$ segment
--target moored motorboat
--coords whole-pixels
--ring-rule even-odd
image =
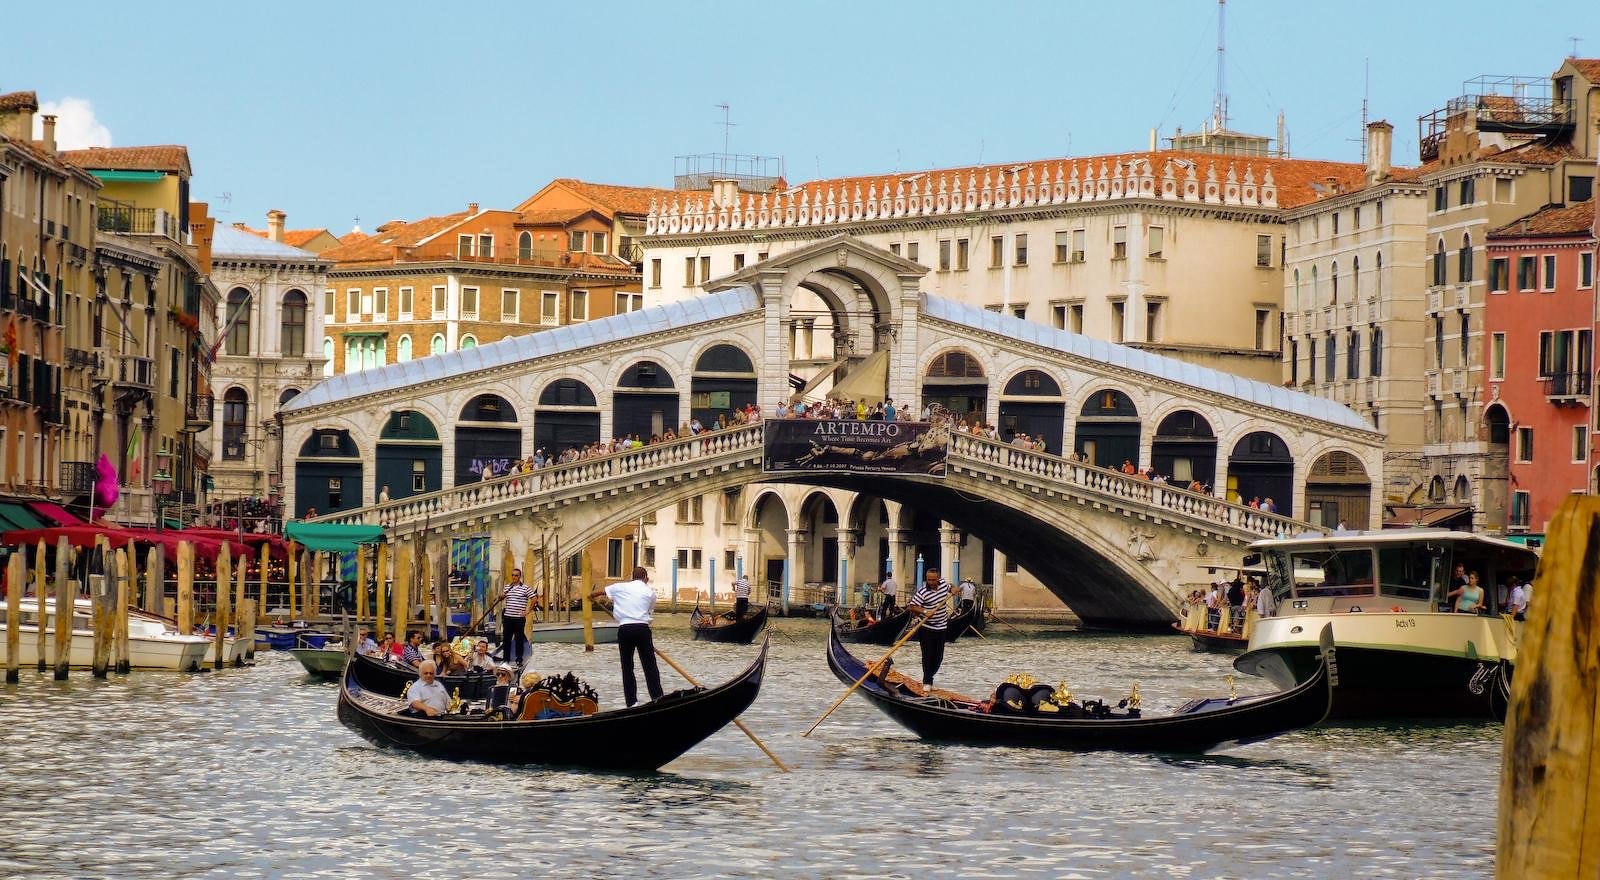
[[[538,623],[530,626],[527,635],[530,643],[558,644],[585,644],[584,627],[580,621],[567,623]],[[597,644],[616,644],[618,625],[612,621],[597,621],[592,624],[594,640]]]
[[[302,626],[275,626],[258,626],[255,631],[256,635],[256,644],[270,649],[287,651],[297,647],[308,647],[319,648],[335,638],[335,634],[321,631]]]
[[[341,722],[377,745],[399,747],[435,757],[513,764],[531,763],[613,770],[652,771],[665,765],[727,725],[754,702],[761,688],[767,655],[766,641],[752,665],[729,681],[710,688],[679,691],[631,707],[541,720],[493,720],[490,714],[457,714],[426,718],[400,716],[401,699],[371,691],[364,676],[372,667],[352,662],[345,670],[337,709]]]
[[[690,623],[694,639],[725,643],[750,644],[759,632],[766,626],[768,618],[768,608],[758,607],[741,618],[735,619],[732,611],[719,615],[704,613],[697,605],[691,615]]]
[[[290,649],[289,653],[297,659],[308,674],[325,678],[335,678],[342,672],[348,658],[344,646],[336,644],[322,647],[300,647]]]
[[[1268,568],[1267,587],[1275,592],[1277,615],[1255,621],[1247,651],[1233,661],[1239,671],[1265,677],[1280,687],[1291,687],[1312,675],[1316,664],[1316,634],[1329,623],[1339,650],[1341,680],[1331,717],[1342,719],[1502,719],[1506,703],[1495,694],[1516,660],[1516,624],[1499,614],[1497,585],[1509,576],[1529,577],[1537,564],[1537,554],[1526,546],[1474,533],[1415,529],[1298,537],[1257,542],[1251,549],[1262,554]],[[1449,612],[1452,571],[1457,566],[1480,576],[1486,614]]]
[[[128,619],[130,668],[187,671],[199,668],[212,643],[204,637],[179,633],[161,619],[130,612]],[[73,614],[69,665],[75,668],[90,668],[93,663],[94,641],[91,601],[81,598],[76,600]],[[38,664],[37,639],[39,620],[39,607],[37,598],[25,596],[20,601],[22,616],[20,628],[19,665],[25,666]],[[47,597],[45,601],[45,624],[47,628],[46,663],[54,663],[55,600]],[[5,639],[0,639],[0,664],[6,660]]]
[[[1131,698],[1113,706],[1088,700],[1077,702],[1048,685],[1001,684],[992,700],[979,700],[939,690],[924,696],[916,684],[895,674],[870,676],[855,690],[890,718],[925,739],[1074,750],[1109,750],[1186,753],[1205,752],[1225,745],[1255,742],[1322,722],[1328,712],[1339,677],[1330,635],[1317,673],[1292,690],[1258,696],[1198,699],[1189,701],[1168,716],[1144,716]],[[866,674],[870,664],[851,655],[833,632],[828,635],[828,666],[842,682],[853,683]]]
[[[847,643],[885,645],[892,645],[902,632],[910,618],[909,609],[897,609],[879,619],[870,609],[855,609],[855,619],[845,616],[836,606],[830,614],[831,630],[837,633],[840,641]]]

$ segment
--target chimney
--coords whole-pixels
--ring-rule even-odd
[[[739,190],[737,179],[731,178],[710,180],[713,201],[720,207],[731,207],[737,203]]]
[[[467,210],[470,215],[475,215],[479,213],[479,203],[475,202],[470,202],[468,205]]]
[[[272,241],[281,243],[284,238],[284,229],[286,217],[286,213],[280,210],[274,209],[267,212],[268,223],[267,238]]]
[[[1391,158],[1393,126],[1386,121],[1380,120],[1371,123],[1367,126],[1366,179],[1369,186],[1389,178],[1391,173]]]
[[[57,116],[44,113],[41,117],[42,127],[42,144],[45,151],[51,155],[57,155],[56,137],[55,132]]]
[[[245,222],[241,221],[235,221],[232,223],[232,227],[237,230],[243,231],[247,231],[247,226]]]

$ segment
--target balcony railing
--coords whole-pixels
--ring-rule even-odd
[[[101,203],[97,210],[97,230],[104,232],[156,235],[163,235],[176,241],[179,237],[177,218],[163,209],[151,208],[140,208],[129,205],[113,203]]]
[[[1427,288],[1425,295],[1426,310],[1428,314],[1433,315],[1443,310],[1444,296],[1445,287],[1436,286]]]
[[[1439,397],[1441,393],[1441,378],[1440,373],[1436,370],[1429,370],[1425,372],[1426,384],[1426,393],[1432,397]]]
[[[63,492],[75,495],[85,493],[93,489],[95,482],[95,464],[91,462],[63,461],[60,465],[60,487]]]
[[[213,415],[213,399],[210,394],[204,395],[190,395],[187,400],[186,407],[186,430],[197,431],[203,431],[211,427]]]
[[[1590,395],[1591,377],[1587,371],[1553,373],[1542,378],[1545,396],[1554,402],[1574,401],[1581,398],[1586,398]]]
[[[549,249],[525,249],[511,248],[503,253],[498,252],[488,256],[466,252],[458,248],[436,247],[398,248],[396,254],[396,262],[419,262],[450,261],[502,266],[517,266],[583,269],[630,273],[637,273],[637,267],[614,255]]]
[[[151,391],[154,387],[154,361],[150,358],[134,356],[122,356],[119,362],[116,383],[122,385]]]

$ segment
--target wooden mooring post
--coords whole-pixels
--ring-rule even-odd
[[[212,669],[220,669],[225,666],[226,654],[226,635],[229,600],[229,594],[232,588],[233,574],[231,554],[228,544],[224,542],[219,551],[215,566],[215,605],[213,618],[215,631],[212,641],[213,657]],[[241,571],[244,564],[241,559]]]
[[[134,550],[131,542],[129,547],[115,551],[116,569],[118,576],[115,600],[114,644],[113,658],[117,674],[128,674],[131,668],[131,648],[129,626],[129,610],[136,581],[136,574],[133,569]]]
[[[113,595],[115,574],[114,560],[109,553],[109,542],[102,536],[90,552],[89,571],[89,584],[92,639],[91,672],[93,677],[103,679],[107,677],[111,658],[115,613],[108,595]]]
[[[54,609],[54,680],[66,680],[69,672],[73,637],[73,624],[77,593],[76,585],[67,575],[69,569],[58,561]]]
[[[366,617],[369,597],[368,578],[375,565],[376,559],[369,563],[368,547],[364,545],[357,545],[357,579],[354,592],[355,607],[354,612],[355,623],[359,626]],[[383,546],[380,541],[378,548]]]
[[[178,631],[183,634],[192,634],[194,625],[193,585],[194,577],[194,548],[191,542],[183,541],[178,544],[177,559],[178,568],[175,617]]]
[[[6,663],[5,682],[16,683],[20,680],[21,620],[21,601],[26,575],[26,558],[19,548],[18,552],[13,552],[8,560],[6,576],[7,599],[6,616]],[[39,606],[39,617],[42,621],[43,604],[41,599]]]
[[[1516,667],[1504,735],[1496,865],[1497,880],[1563,880],[1600,875],[1600,786],[1595,750],[1600,741],[1600,573],[1600,497],[1572,495],[1562,502],[1548,528],[1526,619],[1518,633]]]
[[[145,583],[143,599],[139,606],[147,612],[164,615],[165,585],[164,575],[165,567],[165,557],[160,547],[150,547],[146,554]]]
[[[412,556],[414,541],[405,541],[400,543],[396,555],[393,597],[393,623],[396,640],[403,642],[409,634],[407,629],[409,599],[411,594],[414,571]]]
[[[389,624],[387,619],[388,603],[389,556],[391,552],[388,539],[378,544],[375,580],[375,592],[374,640],[381,641],[389,630]]]
[[[242,623],[242,609],[247,599],[248,574],[242,558],[241,563],[236,572],[236,581],[233,601],[230,605],[230,623],[236,641],[244,637]],[[242,666],[249,647],[253,642],[245,642],[245,651],[241,651],[233,660],[233,665]]]
[[[36,638],[37,654],[36,659],[38,672],[43,673],[47,668],[47,604],[50,594],[49,583],[46,576],[45,545],[42,539],[38,542],[34,571],[34,584],[37,603],[37,629]],[[66,536],[58,538],[56,562],[56,578],[58,582],[65,578],[70,568],[71,552]]]

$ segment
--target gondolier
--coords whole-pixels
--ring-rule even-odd
[[[896,606],[896,597],[898,589],[898,584],[894,577],[892,569],[890,570],[881,585],[882,601],[879,617],[888,617],[894,610]]]
[[[505,660],[521,667],[527,648],[526,619],[533,593],[532,589],[523,583],[521,569],[513,569],[505,590],[501,621],[501,648]]]
[[[633,655],[637,650],[645,677],[647,689],[652,700],[658,699],[663,695],[650,625],[656,598],[654,590],[648,583],[648,573],[644,567],[634,567],[631,580],[611,585],[591,593],[590,600],[610,600],[611,612],[619,625],[617,633],[624,692],[625,706],[633,706],[637,701],[637,686],[633,665]]]
[[[734,616],[736,620],[744,618],[748,611],[752,586],[748,577],[740,573],[733,582],[733,591],[735,598]]]
[[[971,576],[963,577],[959,587],[960,607],[960,613],[969,615],[975,604],[975,596],[976,586]]]
[[[944,649],[947,639],[948,611],[947,607],[952,585],[941,577],[938,568],[930,568],[924,572],[924,580],[911,599],[910,612],[924,621],[916,634],[921,646],[924,688],[932,688],[934,677],[942,664]]]

